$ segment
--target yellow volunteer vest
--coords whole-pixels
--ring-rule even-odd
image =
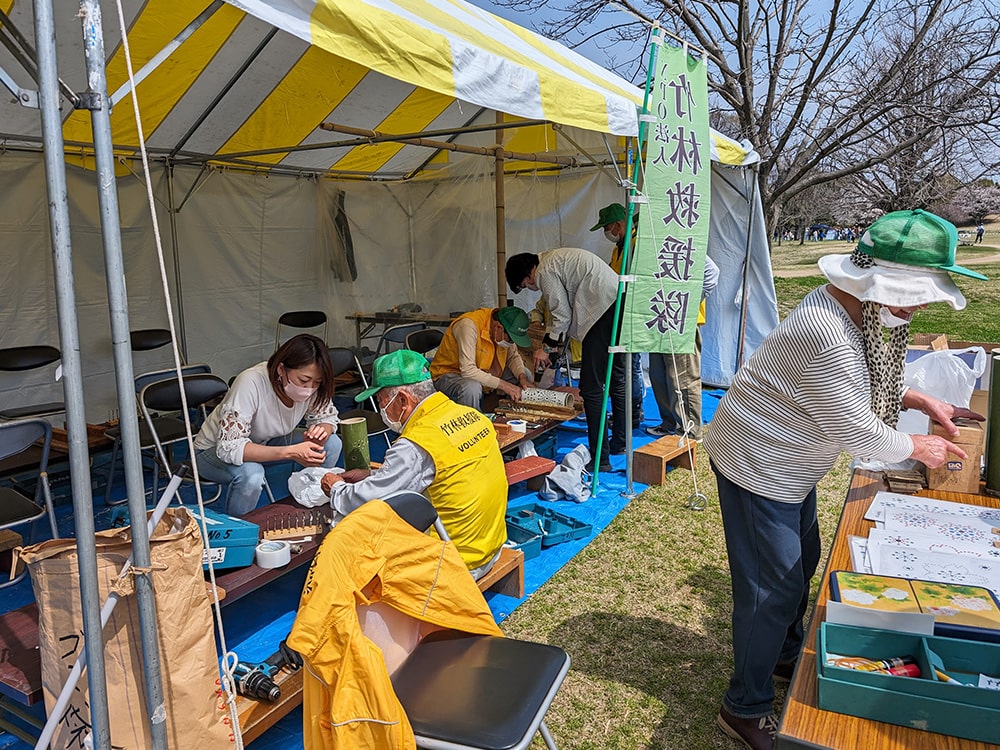
[[[426,491],[445,528],[469,569],[474,569],[488,562],[505,542],[507,537],[504,515],[506,508],[508,486],[502,458],[493,425],[480,413],[474,409],[457,404],[440,392],[423,400],[405,424],[401,436],[420,446],[432,457],[435,465],[435,478]]]
[[[479,332],[476,351],[476,367],[489,373],[495,357],[498,361],[502,372],[506,366],[508,351],[501,347],[497,347],[490,334],[489,325],[493,308],[482,308],[464,314],[451,323],[444,335],[431,364],[431,375],[434,380],[447,373],[460,373],[458,346],[452,329],[458,320],[469,319],[473,320]]]

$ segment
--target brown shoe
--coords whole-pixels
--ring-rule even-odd
[[[776,716],[772,713],[761,717],[751,718],[742,718],[732,715],[723,705],[717,718],[717,724],[726,734],[752,750],[773,750],[778,721]]]

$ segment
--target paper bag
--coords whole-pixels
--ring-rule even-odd
[[[185,508],[172,508],[168,510],[150,539],[152,577],[158,624],[162,681],[169,748],[180,750],[195,748],[225,748],[233,746],[229,715],[221,693],[212,615],[202,570],[202,542],[197,525]],[[116,749],[143,750],[152,746],[148,725],[137,606],[133,578],[128,574],[119,582],[118,575],[131,551],[129,527],[96,533],[99,591],[102,605],[113,585],[123,594],[103,632],[112,744]],[[47,711],[51,711],[73,664],[84,649],[78,561],[75,539],[51,540],[25,548],[22,553],[30,574],[39,612],[39,636],[44,694]],[[81,748],[90,729],[88,687],[85,672],[53,736],[52,748]]]

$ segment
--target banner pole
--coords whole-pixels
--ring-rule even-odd
[[[606,427],[607,408],[613,364],[613,358],[620,341],[619,321],[625,287],[621,277],[626,270],[630,268],[631,258],[633,212],[631,198],[635,195],[637,166],[640,161],[647,128],[645,116],[648,112],[652,78],[660,41],[660,28],[658,23],[653,26],[651,37],[651,46],[641,113],[639,120],[635,154],[628,166],[631,171],[628,175],[628,194],[626,204],[626,224],[619,278],[612,329],[612,346],[608,354],[604,385],[599,434],[601,438],[597,441],[596,454],[593,458],[592,494],[596,494],[598,483],[598,472]],[[624,417],[628,428],[626,432],[626,452],[627,492],[632,495],[631,458],[631,410],[628,403]],[[627,402],[631,399],[631,393],[626,391]],[[628,367],[631,371],[631,362]]]

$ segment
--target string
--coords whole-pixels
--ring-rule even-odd
[[[136,93],[136,85],[125,18],[121,0],[116,0],[119,28],[129,81],[129,95],[132,102],[139,146],[160,274],[160,278],[166,304],[174,366],[179,382],[183,385],[183,372],[177,337],[175,320],[155,203],[140,109]],[[230,716],[234,744],[237,750],[243,750],[244,746],[236,703],[236,693],[233,669],[238,657],[228,649],[218,593],[213,561],[210,554],[207,558],[210,578],[213,610],[216,620],[221,648],[225,656],[221,682]],[[204,518],[205,509],[193,440],[193,434],[185,389],[179,387],[188,449],[194,477],[194,484],[200,516]],[[206,524],[199,524],[204,549],[210,549]]]

